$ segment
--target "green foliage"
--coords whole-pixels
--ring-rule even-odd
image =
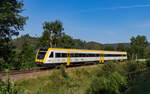
[[[27,42],[31,45],[34,50],[38,49],[40,46],[40,40],[39,42],[40,38],[39,37],[35,37],[28,35],[30,34],[26,34],[24,35],[19,36],[21,37],[16,38],[11,41],[13,45],[14,44],[16,47],[16,48],[19,52],[23,50],[23,47],[26,42]]]
[[[144,58],[144,49],[148,46],[148,42],[145,36],[142,36],[138,35],[137,37],[133,37],[129,40],[131,40],[130,46],[131,44],[130,49],[130,53],[132,57],[133,55],[133,58],[136,58],[136,56],[139,58]]]
[[[56,41],[57,45],[57,47],[62,48],[74,48],[75,44],[75,42],[73,38],[68,35],[67,36],[64,32],[61,37],[62,38],[60,38]]]
[[[49,75],[31,79],[27,80],[24,80],[18,85],[21,86],[25,89],[32,94],[77,94],[121,94],[125,92],[128,88],[130,91],[130,87],[133,86],[133,82],[140,76],[138,75],[142,75],[146,72],[141,69],[148,69],[145,62],[139,62],[127,61],[130,63],[125,63],[123,64],[119,62],[115,61],[108,61],[110,62],[105,62],[104,65],[99,65],[98,67],[82,68],[84,69],[81,68],[69,71],[65,71],[65,67],[63,65],[59,70],[55,70]],[[128,79],[130,78],[135,78],[133,79]],[[127,75],[130,74],[130,77]],[[140,77],[144,78],[143,76]]]
[[[120,93],[124,91],[125,89],[126,91],[127,86],[127,82],[126,77],[124,71],[125,73],[125,68],[123,67],[122,66],[119,62],[113,62],[109,61],[111,62],[107,62],[98,70],[97,71],[95,78],[93,78],[93,82],[92,80],[90,87],[87,89],[86,94],[122,94]]]
[[[103,76],[104,75],[109,75],[114,72],[117,72],[123,75],[125,75],[126,74],[125,67],[120,64],[120,62],[115,61],[117,62],[111,61],[107,61],[109,62],[105,62],[103,66],[104,67],[101,67],[98,71],[96,75],[99,77]]]
[[[0,94],[21,94],[19,93],[23,94],[24,93],[23,89],[20,88],[16,86],[14,82],[10,81],[9,73],[7,73],[6,81],[4,83],[0,78]]]
[[[89,88],[87,89],[86,94],[120,94],[124,89],[125,87],[126,89],[127,83],[127,82],[124,76],[123,76],[116,72],[114,72],[112,73],[106,77],[97,78],[93,79],[93,80]]]
[[[150,46],[147,46],[144,50],[144,55],[145,59],[146,59],[150,58]]]
[[[118,43],[117,47],[117,51],[126,51],[127,49],[123,43]]]
[[[108,50],[111,51],[115,50],[113,46],[104,46],[104,50]]]
[[[93,42],[90,42],[86,43],[86,48],[88,49],[99,50],[103,49],[103,45],[99,43],[95,42],[91,41]]]
[[[135,72],[140,71],[138,72],[145,70],[143,69],[147,68],[147,63],[145,62],[140,62],[130,61],[129,63],[128,61],[127,68],[129,70],[126,70],[130,73],[131,72]]]
[[[63,65],[61,65],[60,68],[61,76],[65,78],[69,77],[68,76],[68,75],[65,70],[65,66]]]
[[[20,63],[19,62],[17,66],[16,67],[16,68],[21,69],[31,69],[36,66],[34,62],[35,58],[35,52],[33,48],[29,43],[30,42],[25,42],[23,46],[23,50],[21,51],[19,55],[19,59]]]
[[[79,49],[88,49],[86,45],[88,43],[85,41],[83,41],[79,39],[73,39],[75,44],[74,48]]]
[[[52,46],[56,47],[56,41],[59,40],[57,39],[61,37],[62,32],[64,29],[62,23],[59,21],[57,20],[53,22],[44,22],[43,28],[45,33],[44,32],[42,36],[44,40],[40,40],[43,41],[47,42],[45,43],[50,42],[49,45],[50,47],[54,47]],[[48,44],[44,45],[45,46]],[[47,35],[48,34],[50,35]]]
[[[150,67],[150,59],[147,59],[146,62],[148,67]]]
[[[0,59],[0,70],[4,69],[5,63],[5,62],[1,57]]]
[[[0,37],[0,58],[3,58],[6,62],[7,63],[8,63],[7,61],[9,56],[9,53],[13,53],[11,52],[12,50],[12,44],[10,44],[10,41],[13,35],[14,36],[19,35],[19,31],[23,30],[23,25],[24,27],[25,22],[27,19],[27,17],[22,17],[24,16],[18,15],[23,11],[22,6],[23,8],[23,3],[22,1],[14,0],[1,0],[0,3],[1,7],[0,8],[0,34],[1,32]]]
[[[46,31],[44,31],[40,39],[40,45],[43,46],[49,46],[50,40],[50,32]]]
[[[138,67],[138,66],[137,62],[133,61],[129,62],[128,61],[127,68],[128,70],[126,71],[131,72],[137,71]]]

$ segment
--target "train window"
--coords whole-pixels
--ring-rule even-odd
[[[55,55],[53,55],[54,53],[55,52],[51,52],[50,56],[48,57],[51,58]]]
[[[90,57],[94,57],[94,54],[89,54]]]
[[[82,57],[86,57],[86,55],[84,54],[82,54]]]
[[[86,57],[89,57],[91,55],[87,54],[86,53]]]
[[[79,54],[77,53],[75,53],[75,57],[79,57]]]
[[[60,53],[57,53],[55,54],[56,58],[60,58],[61,54],[60,56]]]
[[[99,57],[99,54],[96,54],[96,57]]]
[[[85,56],[82,52],[80,55],[80,57],[84,57]]]
[[[62,53],[62,57],[67,57],[67,53]]]
[[[106,54],[103,56],[108,57],[116,57],[125,56],[127,55],[115,54]]]
[[[82,57],[82,55],[83,54],[79,53],[79,57]]]
[[[75,57],[75,55],[76,54],[72,53],[71,52],[70,57]]]

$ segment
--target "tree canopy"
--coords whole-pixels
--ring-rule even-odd
[[[129,40],[131,40],[130,47],[130,53],[131,53],[133,57],[142,58],[144,58],[144,49],[148,46],[148,42],[145,36],[141,36],[139,35],[135,37],[133,37]]]
[[[8,59],[8,57],[12,50],[11,49],[13,48],[11,44],[10,45],[10,41],[12,37],[12,36],[16,36],[19,35],[19,31],[20,31],[24,30],[23,26],[26,24],[26,20],[29,18],[27,17],[22,16],[19,14],[23,12],[22,6],[23,8],[23,3],[22,1],[14,0],[0,0],[0,58],[3,58],[6,62]]]
[[[56,43],[57,39],[61,37],[62,33],[62,32],[64,29],[62,23],[58,20],[57,20],[53,22],[46,22],[48,21],[44,22],[43,27],[45,33],[43,33],[43,38],[46,37],[46,40],[42,40],[44,41],[48,41],[50,42],[49,45],[51,47],[53,47],[53,44],[56,48]],[[49,36],[49,40],[47,38]],[[47,34],[48,34],[50,35],[46,35]]]

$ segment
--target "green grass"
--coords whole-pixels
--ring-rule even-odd
[[[108,62],[101,66],[94,67],[84,68],[68,71],[66,72],[64,67],[62,66],[60,70],[55,70],[47,75],[35,78],[26,79],[15,82],[17,86],[20,87],[25,90],[25,94],[102,94],[129,94],[150,94],[150,69],[144,65],[147,63],[133,63],[121,64],[113,62]],[[129,74],[131,79],[127,81],[128,76]]]
[[[32,94],[84,94],[89,85],[91,80],[94,75],[93,73],[98,69],[101,67],[99,66],[100,67],[89,68],[83,69],[85,68],[73,70],[71,71],[67,71],[67,77],[61,77],[63,76],[61,72],[57,70],[52,73],[51,73],[48,75],[36,78],[29,79],[23,80],[21,80],[16,82],[17,86],[22,88],[25,89],[26,92]]]

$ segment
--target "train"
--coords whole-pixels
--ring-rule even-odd
[[[35,60],[36,64],[42,66],[54,66],[64,64],[64,65],[69,66],[75,64],[88,64],[90,62],[99,64],[97,63],[104,63],[104,61],[115,60],[123,61],[127,59],[127,52],[116,51],[112,51],[96,50],[91,50],[79,49],[75,49],[59,48],[53,48],[45,47],[41,47],[37,52]]]

